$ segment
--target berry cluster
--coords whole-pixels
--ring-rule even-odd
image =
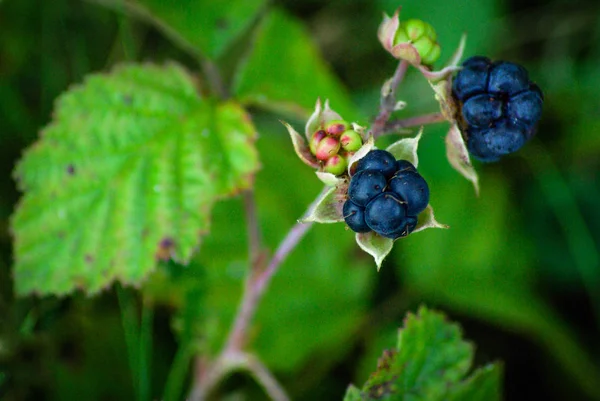
[[[529,80],[527,70],[519,65],[510,62],[500,61],[493,62],[486,57],[476,56],[468,59],[462,64],[464,68],[455,77],[453,83],[453,95],[461,106],[462,123],[469,152],[476,158],[482,161],[496,161],[502,156],[519,150],[533,135],[536,124],[540,118],[542,110],[543,96],[540,88]]]
[[[343,213],[345,221],[354,232],[366,232],[373,231],[382,236],[394,239],[408,235],[416,227],[418,214],[426,208],[429,202],[429,189],[427,183],[412,164],[405,160],[396,160],[389,152],[382,150],[372,150],[366,156],[359,160],[349,185],[348,194],[349,199],[343,204]]]
[[[359,133],[353,130],[347,122],[343,120],[331,120],[321,129],[319,129],[312,134],[309,144],[310,151],[319,160],[323,163],[323,170],[336,175],[340,175],[344,173],[348,164],[348,158],[363,145],[362,139]]]

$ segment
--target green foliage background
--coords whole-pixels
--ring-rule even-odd
[[[364,384],[383,348],[393,348],[402,316],[422,303],[442,309],[463,325],[466,337],[477,343],[476,366],[501,358],[505,364],[505,399],[600,399],[600,214],[599,210],[600,116],[599,112],[600,6],[594,1],[406,1],[402,3],[404,16],[427,19],[437,30],[443,50],[442,60],[451,54],[463,30],[469,34],[466,55],[482,54],[523,63],[546,93],[545,110],[537,138],[517,154],[493,165],[477,165],[481,178],[481,196],[476,198],[469,183],[452,170],[445,159],[443,141],[446,124],[427,127],[420,148],[420,171],[429,181],[438,220],[451,226],[451,230],[428,230],[400,241],[378,274],[370,257],[362,253],[342,225],[315,226],[282,267],[260,306],[251,344],[296,400],[341,399],[349,383]],[[97,4],[78,0],[32,1],[4,0],[0,5],[0,398],[4,400],[148,399],[175,394],[188,383],[190,357],[197,349],[210,354],[219,350],[240,297],[246,266],[246,242],[241,199],[234,198],[215,204],[210,231],[188,268],[172,262],[162,264],[140,291],[116,286],[91,299],[80,293],[67,298],[15,297],[12,276],[13,259],[9,220],[20,196],[10,175],[23,149],[35,140],[40,129],[50,121],[55,98],[87,74],[109,70],[122,61],[177,61],[195,71],[199,67],[188,50],[191,46],[214,58],[236,96],[250,106],[259,134],[257,145],[262,167],[256,178],[256,194],[265,243],[273,249],[321,188],[311,171],[296,158],[280,118],[292,119],[298,130],[317,96],[331,98],[333,108],[348,118],[368,122],[376,111],[380,86],[396,65],[381,48],[375,34],[383,11],[390,13],[400,4],[392,1],[281,1],[269,3],[236,1],[207,13],[204,25],[184,12],[193,2],[144,1],[148,8],[184,25],[181,37]],[[408,74],[399,96],[408,103],[405,115],[437,110],[429,88],[417,74]],[[221,390],[235,399],[263,399],[262,391],[247,377],[234,374]],[[224,24],[221,34],[201,41],[196,34],[212,21]],[[244,15],[269,6],[277,10],[259,22],[245,20]],[[249,30],[256,24],[255,50],[247,56]]]

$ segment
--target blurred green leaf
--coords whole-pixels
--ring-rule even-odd
[[[177,45],[194,55],[201,55],[213,59],[219,56],[243,33],[247,30],[266,2],[265,0],[230,0],[226,4],[218,0],[170,0],[166,1],[156,0],[95,0],[99,3],[119,10],[123,9],[130,12],[136,17],[149,21],[162,31]]]
[[[492,368],[496,375],[484,374],[479,371],[469,378],[463,379],[471,367],[473,356],[473,346],[462,339],[460,328],[455,324],[449,323],[442,314],[430,311],[422,306],[416,316],[409,313],[405,319],[404,327],[399,331],[397,349],[384,351],[383,355],[378,362],[377,369],[366,382],[359,398],[355,389],[351,387],[346,395],[345,401],[359,400],[374,400],[383,398],[391,400],[436,400],[451,399],[462,400],[461,395],[473,400],[489,401],[500,399],[500,391],[499,368]]]
[[[254,45],[246,61],[240,65],[235,81],[234,92],[244,103],[258,106],[274,111],[294,115],[303,118],[308,117],[314,108],[317,98],[329,99],[332,107],[346,120],[351,121],[357,117],[357,113],[340,81],[333,75],[316,48],[300,21],[280,10],[274,10],[261,22],[254,39]]]
[[[445,216],[452,228],[448,231],[431,230],[414,238],[410,237],[403,242],[405,252],[395,254],[399,267],[398,271],[406,281],[406,285],[419,293],[419,298],[487,321],[534,338],[548,349],[562,368],[578,381],[581,387],[594,396],[600,395],[597,385],[600,372],[567,326],[544,301],[542,295],[535,291],[534,286],[531,257],[531,242],[516,228],[524,217],[519,215],[519,209],[511,201],[511,192],[506,180],[488,170],[481,186],[481,198],[476,198],[465,182],[432,182],[432,202],[436,202],[439,214]]]
[[[502,386],[502,369],[500,364],[494,364],[485,366],[476,370],[468,379],[456,385],[451,391],[448,399],[452,401],[488,401],[500,399],[500,390]]]
[[[13,218],[12,225],[15,236],[15,280],[17,293],[65,294],[79,287],[90,293],[97,292],[115,280],[128,284],[137,284],[153,270],[157,261],[171,257],[186,263],[198,245],[199,236],[208,231],[210,209],[217,199],[251,185],[258,162],[254,146],[255,131],[243,109],[234,103],[215,104],[199,97],[193,79],[181,68],[172,64],[164,67],[127,65],[117,68],[109,75],[94,75],[62,96],[57,103],[53,122],[44,129],[40,140],[27,150],[16,170],[16,176],[25,194]]]

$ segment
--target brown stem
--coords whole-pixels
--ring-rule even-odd
[[[386,124],[394,110],[396,96],[396,89],[402,81],[410,64],[405,60],[401,60],[397,67],[390,83],[389,94],[383,96],[382,102],[380,107],[380,111],[373,124],[371,129],[371,133],[375,139],[376,138],[381,135],[385,128]]]
[[[437,112],[418,116],[412,117],[404,119],[387,122],[384,129],[381,133],[381,135],[391,134],[396,133],[402,129],[407,128],[447,121],[441,112]]]

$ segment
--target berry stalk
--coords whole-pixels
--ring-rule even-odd
[[[375,139],[382,134],[391,115],[394,110],[396,95],[396,90],[402,81],[405,75],[409,65],[408,61],[404,60],[401,60],[398,65],[391,80],[389,95],[385,96],[382,100],[379,113],[372,126],[371,133]]]

